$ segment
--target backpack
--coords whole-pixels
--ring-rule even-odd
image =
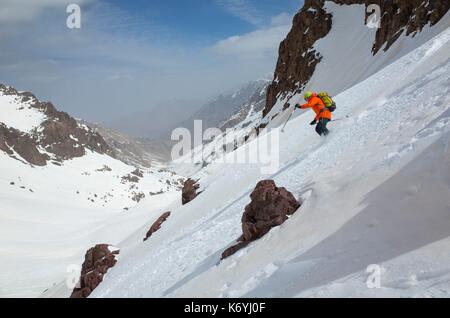
[[[333,100],[331,96],[326,92],[321,92],[316,95],[324,102],[326,108],[331,112],[334,112],[336,109],[336,104]]]

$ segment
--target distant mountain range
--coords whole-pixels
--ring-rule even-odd
[[[240,123],[252,112],[261,112],[265,105],[267,87],[270,83],[270,79],[260,79],[246,84],[236,91],[226,95],[221,95],[209,103],[200,108],[199,110],[187,119],[179,123],[177,127],[184,127],[192,131],[195,120],[202,120],[203,130],[215,127],[223,129],[230,128]]]
[[[172,160],[170,155],[173,142],[146,138],[137,138],[133,137],[96,123],[91,123],[79,120],[82,123],[91,128],[102,136],[106,142],[115,152],[116,157],[122,161],[128,164],[148,168]]]
[[[235,126],[247,118],[251,113],[260,112],[264,109],[266,101],[266,94],[267,88],[271,81],[270,77],[253,81],[243,85],[235,91],[228,93],[224,93],[218,96],[211,101],[203,104],[201,102],[192,100],[173,100],[165,102],[150,110],[144,110],[130,114],[116,121],[102,125],[95,124],[94,127],[102,130],[102,136],[108,135],[112,137],[111,132],[115,131],[114,135],[120,134],[120,140],[126,134],[126,139],[138,139],[144,144],[149,146],[149,142],[155,147],[155,140],[162,140],[169,141],[173,130],[179,127],[183,127],[193,131],[194,120],[202,120],[204,129],[215,127],[223,129],[229,128]],[[136,145],[139,149],[142,145]]]
[[[126,115],[119,119],[104,125],[133,137],[141,138],[162,139],[169,140],[172,127],[177,127],[177,124],[187,118],[194,112],[199,109],[202,104],[202,101],[192,100],[169,100],[154,107],[148,110],[143,110]]]

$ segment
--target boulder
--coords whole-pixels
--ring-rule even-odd
[[[242,219],[242,226],[243,234],[239,239],[237,244],[227,249],[222,255],[222,260],[232,255],[242,248],[246,246],[250,243],[262,237],[274,227],[281,225],[287,220],[289,216],[295,213],[301,205],[295,198],[292,193],[283,188],[278,188],[273,180],[265,180],[259,182],[250,196],[251,200],[250,204],[246,206]]]
[[[162,214],[155,223],[151,226],[144,239],[144,241],[148,240],[152,235],[160,229],[162,224],[168,219],[171,214],[171,212],[167,212],[163,214]]]
[[[88,250],[85,256],[85,260],[82,266],[81,274],[79,284],[73,291],[71,298],[87,298],[103,280],[104,276],[110,268],[112,268],[117,262],[116,256],[119,254],[119,250],[107,244],[100,244]]]
[[[197,181],[191,180],[193,179],[190,179],[186,180],[182,189],[182,204],[184,205],[190,202],[196,198],[200,193],[197,193],[198,190],[200,186]]]

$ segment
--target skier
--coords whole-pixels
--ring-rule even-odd
[[[307,103],[302,105],[296,104],[295,107],[302,109],[312,108],[316,114],[315,119],[309,125],[316,125],[315,131],[321,136],[324,135],[329,135],[329,131],[326,126],[332,119],[332,114],[328,108],[325,105],[321,98],[318,97],[317,93],[312,92],[308,91],[304,93],[304,97]]]

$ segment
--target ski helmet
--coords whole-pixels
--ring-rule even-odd
[[[309,91],[308,91],[304,93],[304,98],[305,100],[309,100],[313,95],[313,92]]]

